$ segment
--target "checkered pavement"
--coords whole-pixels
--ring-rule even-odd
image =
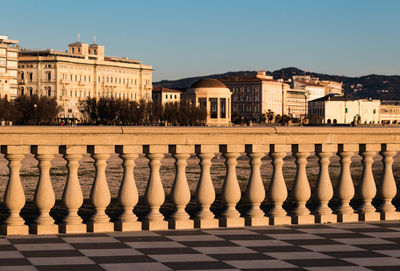
[[[400,270],[400,222],[380,222],[376,223],[333,224],[324,225],[251,227],[251,228],[203,230],[177,230],[152,232],[148,231],[123,233],[117,232],[104,234],[58,235],[46,236],[0,237],[0,270],[24,271],[29,270],[53,270],[57,271],[96,270],[307,270],[330,271],[377,270],[381,271]]]

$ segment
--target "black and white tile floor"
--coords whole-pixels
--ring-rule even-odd
[[[400,270],[400,223],[380,222],[378,223],[366,223],[268,227],[258,228],[152,232],[146,231],[141,232],[73,235],[10,237],[0,237],[0,270],[24,271],[29,270],[53,270],[57,271],[94,270],[307,270],[330,271],[377,270],[381,271]]]

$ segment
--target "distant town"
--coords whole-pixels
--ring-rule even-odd
[[[309,74],[279,74],[274,76],[265,70],[253,73],[231,74],[217,78],[201,78],[184,87],[171,85],[169,81],[158,82],[154,87],[152,77],[153,67],[129,58],[105,56],[105,46],[97,44],[95,40],[90,44],[79,41],[69,44],[64,52],[51,49],[35,50],[20,48],[17,40],[10,39],[6,36],[0,36],[0,87],[1,103],[0,118],[2,125],[21,124],[48,124],[71,125],[81,124],[136,125],[196,125],[219,126],[242,125],[365,125],[400,124],[400,100],[393,99],[387,95],[392,89],[380,89],[381,97],[389,97],[384,99],[372,95],[368,96],[350,95],[344,91],[343,81],[328,80]],[[363,84],[351,84],[352,94],[362,91]],[[38,117],[42,112],[46,112],[46,117]]]

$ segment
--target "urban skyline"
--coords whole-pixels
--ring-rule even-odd
[[[199,2],[171,1],[132,2],[119,1],[115,3],[86,1],[81,3],[72,0],[68,5],[46,1],[40,1],[33,3],[26,1],[16,3],[8,2],[2,4],[4,21],[0,33],[20,41],[21,47],[30,49],[41,48],[51,48],[57,50],[65,50],[65,44],[78,39],[79,32],[81,41],[91,43],[95,35],[99,44],[106,45],[107,55],[124,56],[152,64],[155,71],[153,77],[154,81],[217,73],[235,70],[272,70],[293,65],[306,70],[341,75],[356,76],[374,73],[391,75],[400,73],[400,56],[398,50],[400,43],[398,32],[400,20],[397,15],[400,10],[400,2],[389,1],[325,1],[321,3],[316,1],[285,1],[277,3],[270,1],[203,1]],[[37,15],[32,20],[32,13]],[[13,22],[17,17],[18,23]]]

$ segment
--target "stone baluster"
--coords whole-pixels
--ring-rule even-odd
[[[63,222],[59,227],[59,231],[63,233],[85,233],[87,230],[87,226],[82,223],[82,218],[78,215],[78,211],[81,206],[83,202],[83,195],[79,181],[78,174],[79,165],[79,161],[82,157],[82,154],[86,153],[86,146],[61,146],[59,151],[64,157],[67,161],[68,175],[62,198],[64,204],[68,210],[68,215],[64,218]]]
[[[295,200],[296,204],[295,208],[291,211],[292,221],[293,224],[310,224],[314,223],[315,217],[309,214],[311,213],[306,206],[306,204],[309,199],[311,195],[311,191],[307,176],[306,168],[307,162],[307,158],[314,149],[314,145],[308,144],[302,144],[300,145],[296,144],[292,146],[292,153],[297,158],[295,162],[297,166],[296,175],[291,192],[291,197]]]
[[[168,222],[164,220],[163,215],[159,212],[160,207],[164,202],[165,198],[165,194],[160,176],[160,172],[161,160],[168,151],[168,145],[143,145],[143,151],[146,155],[149,160],[150,174],[149,180],[146,188],[145,195],[146,202],[150,206],[151,210],[146,216],[146,220],[143,223],[143,229],[148,230],[161,230],[168,229]]]
[[[337,184],[335,188],[335,193],[336,197],[339,201],[339,205],[336,210],[337,217],[339,222],[354,222],[358,221],[358,214],[354,213],[354,209],[349,204],[354,195],[355,191],[350,169],[351,159],[354,153],[358,148],[357,144],[338,144],[338,154],[340,158],[341,169],[339,179]]]
[[[378,197],[383,201],[379,208],[382,220],[400,220],[400,212],[397,212],[395,208],[392,203],[392,199],[396,196],[397,190],[392,168],[393,162],[393,158],[397,152],[400,148],[400,144],[382,144],[380,153],[383,158],[383,164],[384,168],[380,184],[378,190]]]
[[[211,160],[219,150],[219,145],[196,145],[195,150],[197,154],[200,159],[200,164],[201,170],[200,179],[198,183],[196,191],[196,195],[197,201],[200,206],[200,211],[196,214],[195,223],[195,227],[200,228],[218,228],[219,223],[210,209],[211,204],[215,201],[215,192],[210,172]]]
[[[94,182],[91,191],[90,196],[90,200],[95,209],[95,213],[88,224],[87,232],[112,232],[114,229],[114,225],[110,222],[110,218],[105,212],[105,211],[111,200],[111,196],[107,182],[106,175],[107,160],[114,151],[114,146],[104,146],[92,145],[88,147],[88,152],[95,161],[94,164],[96,171]]]
[[[315,220],[316,223],[333,223],[337,222],[337,215],[332,213],[332,209],[327,205],[333,196],[333,188],[330,177],[329,172],[330,157],[332,156],[336,149],[336,145],[332,144],[315,144],[315,152],[319,159],[319,175],[316,186],[314,191],[314,195],[318,202],[318,206],[314,212]]]
[[[223,211],[222,216],[219,221],[221,227],[243,227],[245,224],[244,218],[240,217],[240,213],[236,210],[236,204],[240,201],[241,197],[241,190],[237,178],[236,171],[237,159],[244,150],[244,145],[220,145],[220,151],[225,158],[226,172],[225,180],[222,188],[221,195],[223,200],[226,205],[226,209]]]
[[[169,228],[174,229],[194,229],[194,221],[190,219],[188,214],[185,210],[186,206],[190,201],[191,195],[189,187],[186,176],[186,172],[187,160],[190,156],[191,153],[194,153],[194,145],[169,145],[169,151],[175,159],[175,163],[176,173],[174,182],[172,187],[171,194],[171,198],[172,202],[176,205],[176,211],[172,215],[169,221]]]
[[[273,205],[272,209],[268,213],[271,226],[272,225],[276,225],[291,224],[291,217],[287,215],[286,211],[284,210],[282,206],[287,197],[288,193],[283,174],[282,168],[284,163],[283,159],[287,154],[290,150],[290,145],[282,145],[270,144],[270,151],[269,155],[274,160],[272,161],[273,167],[273,173],[271,181],[269,187],[267,191],[268,198]]]
[[[375,208],[372,204],[372,200],[376,194],[376,185],[375,183],[372,169],[373,159],[376,154],[380,149],[380,144],[359,144],[359,152],[362,157],[363,169],[362,176],[359,184],[357,188],[357,192],[363,202],[359,209],[359,221],[380,221],[380,213],[376,212]]]
[[[119,145],[115,147],[115,152],[119,154],[120,158],[124,161],[122,163],[124,170],[123,178],[120,187],[118,195],[118,199],[123,209],[123,212],[120,216],[115,224],[114,229],[118,231],[140,231],[142,228],[142,223],[138,221],[137,216],[133,213],[133,209],[138,202],[139,198],[138,192],[135,181],[134,174],[135,161],[138,157],[138,154],[142,153],[142,146],[136,145]]]
[[[50,177],[51,160],[55,157],[53,156],[58,153],[58,146],[32,146],[31,151],[39,162],[39,170],[40,174],[35,193],[34,198],[35,203],[38,208],[40,213],[39,217],[35,221],[35,223],[31,225],[31,232],[38,234],[58,234],[58,225],[54,224],[54,220],[49,214],[51,209],[55,203],[55,196],[52,185]]]
[[[269,152],[269,145],[246,145],[246,153],[250,159],[251,171],[245,194],[250,207],[245,216],[245,222],[247,226],[265,226],[269,224],[269,220],[261,209],[260,206],[265,198],[265,190],[261,175],[260,168],[262,164],[261,158],[265,156],[265,154]]]
[[[30,149],[29,146],[3,146],[1,149],[2,153],[5,154],[6,159],[10,162],[8,163],[9,173],[9,179],[6,190],[4,194],[3,202],[5,206],[6,206],[10,213],[9,217],[6,219],[5,224],[1,225],[0,229],[2,234],[9,235],[26,235],[29,233],[29,229],[27,225],[24,225],[24,221],[20,215],[20,210],[24,207],[26,198],[24,192],[20,177],[20,171],[21,165],[20,161],[24,159],[26,153],[29,153]]]

